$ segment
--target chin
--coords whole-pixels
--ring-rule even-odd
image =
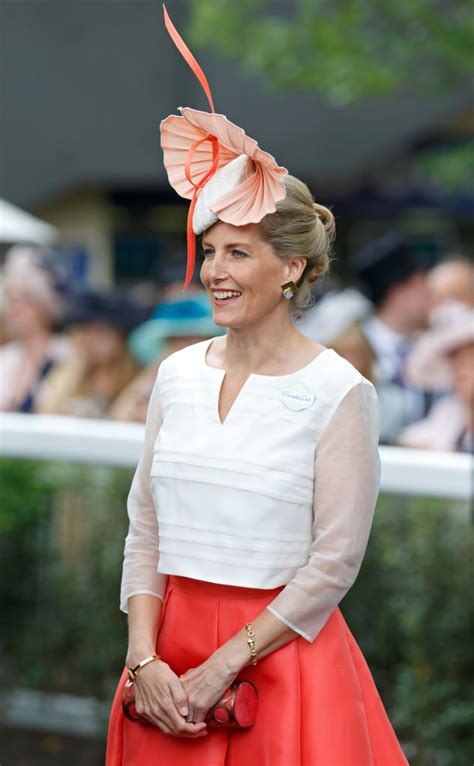
[[[228,311],[228,316],[224,316],[227,312],[218,310],[213,312],[213,321],[216,326],[221,327],[229,328],[233,328],[239,325],[239,324],[235,317],[232,317]]]
[[[235,321],[237,312],[233,311],[231,307],[220,307],[212,306],[212,314],[213,322],[218,326],[227,326],[232,325]]]
[[[213,319],[215,325],[219,327],[232,328],[233,328],[239,325],[238,324],[230,318],[227,319],[223,317],[218,317],[214,316]]]
[[[215,317],[213,317],[213,321],[216,326],[219,327],[229,327],[229,323],[222,319],[220,321]]]
[[[215,322],[215,324],[221,327],[224,327],[229,330],[239,330],[248,329],[252,323],[247,321],[239,321],[233,320],[235,321],[229,320],[227,321],[221,320],[221,322]]]

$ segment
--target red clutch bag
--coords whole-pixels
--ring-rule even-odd
[[[210,727],[247,728],[255,722],[258,705],[258,694],[255,685],[249,681],[237,681],[232,684],[218,701],[208,712],[205,719]],[[132,721],[147,725],[154,725],[147,719],[138,713],[135,706],[135,696],[134,681],[126,680],[122,696],[122,705],[125,716]]]

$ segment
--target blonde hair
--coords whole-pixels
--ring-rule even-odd
[[[328,271],[331,259],[331,250],[335,235],[335,220],[331,210],[314,202],[310,191],[307,185],[289,174],[285,179],[286,195],[284,199],[277,203],[276,212],[266,215],[260,224],[266,239],[272,246],[279,257],[284,258],[305,257],[308,261],[297,284],[299,293],[292,299],[292,309],[295,316],[300,316],[312,303],[311,283],[315,281]]]

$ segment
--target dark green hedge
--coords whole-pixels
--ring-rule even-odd
[[[69,466],[27,461],[0,460],[0,599],[2,611],[0,634],[0,687],[15,685],[111,698],[126,652],[126,620],[117,607],[123,544],[127,524],[125,500],[131,478],[130,471],[86,466]],[[399,738],[410,753],[411,766],[455,766],[472,761],[474,706],[472,696],[474,652],[472,637],[472,524],[466,503],[382,496],[379,501],[370,542],[358,580],[340,607],[366,657]]]
[[[131,478],[130,471],[84,466],[58,466],[27,461],[0,461],[0,598],[4,618],[0,630],[1,686],[9,685],[13,676],[17,685],[107,698],[112,694],[126,652],[126,618],[117,608],[123,545],[127,524],[125,501]]]

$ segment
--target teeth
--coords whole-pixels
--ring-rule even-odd
[[[233,297],[237,297],[241,295],[242,294],[238,291],[224,290],[220,291],[213,291],[213,294],[216,300],[221,300]]]

